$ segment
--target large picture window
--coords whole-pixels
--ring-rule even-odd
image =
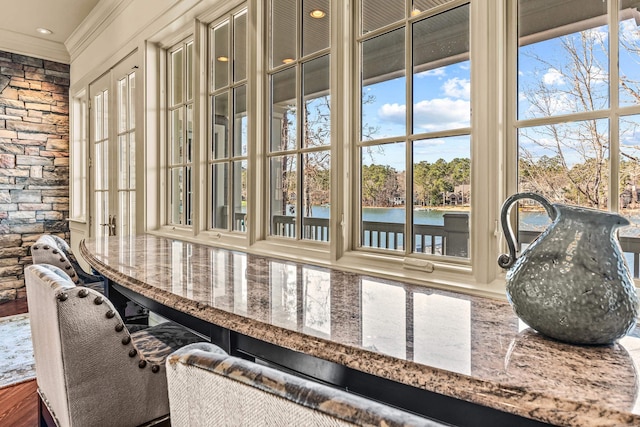
[[[169,51],[167,63],[168,67],[168,149],[167,157],[168,161],[169,204],[168,223],[174,225],[191,226],[193,219],[192,215],[193,195],[193,131],[194,97],[192,72],[193,54],[193,42],[189,40],[179,44]]]
[[[469,258],[469,221],[471,202],[471,131],[469,37],[470,5],[451,1],[448,9],[440,4],[437,8],[430,1],[396,2],[391,5],[380,0],[361,1],[359,48],[360,58],[360,121],[359,128],[360,192],[358,246],[372,250],[394,251],[402,254],[421,253]]]
[[[627,259],[638,277],[640,206],[639,178],[640,164],[640,83],[640,32],[637,25],[638,1],[614,0],[607,2],[595,0],[554,2],[550,0],[518,0],[517,96],[518,190],[540,193],[552,202],[573,204],[595,209],[617,211],[630,219],[634,226],[620,229],[623,249],[629,253]],[[528,244],[550,221],[540,206],[520,204],[519,213],[519,241]]]
[[[270,92],[270,138],[268,154],[270,180],[269,217],[269,235],[295,239],[305,239],[325,242],[329,240],[329,217],[331,161],[330,154],[331,111],[330,106],[330,1],[301,2],[294,0],[271,0],[270,48],[270,72],[269,76]]]
[[[211,199],[210,224],[211,228],[245,232],[247,225],[247,171],[248,139],[247,128],[248,124],[247,105],[247,56],[246,52],[247,28],[247,10],[243,8],[226,16],[210,27],[210,47],[211,83],[209,96],[210,102],[210,136],[208,149],[210,194]]]

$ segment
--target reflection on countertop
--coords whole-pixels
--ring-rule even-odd
[[[640,335],[635,331],[612,346],[586,347],[563,344],[541,336],[521,323],[506,302],[387,280],[336,270],[222,249],[149,235],[131,237],[110,237],[81,243],[81,253],[94,268],[116,283],[173,308],[240,333],[385,378],[553,424],[573,426],[640,425],[637,370],[640,359]]]

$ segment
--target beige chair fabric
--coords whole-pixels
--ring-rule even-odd
[[[205,426],[402,426],[427,426],[432,427],[444,425],[356,395],[242,359],[230,356],[220,348],[210,343],[200,343],[186,346],[169,356],[166,361],[172,427]]]
[[[102,292],[104,288],[103,282],[101,277],[89,274],[84,271],[78,263],[69,246],[65,240],[55,235],[47,234],[42,234],[31,247],[31,253],[34,264],[48,264],[53,265],[63,270],[71,279],[77,285],[81,285],[89,287]]]
[[[130,334],[111,302],[96,290],[75,286],[61,269],[50,265],[40,264],[25,267],[25,277],[36,368],[36,375],[39,392],[59,426],[66,427],[116,426],[120,427],[137,426],[166,415],[169,411],[163,356],[187,344],[201,341],[200,337],[173,323],[163,324]]]

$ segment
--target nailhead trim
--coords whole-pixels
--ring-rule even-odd
[[[146,367],[147,363],[145,360],[140,360],[138,364],[138,367],[142,369]]]
[[[94,304],[97,305],[101,305],[103,302],[103,298],[100,296],[99,296],[94,299]]]
[[[78,292],[78,296],[81,298],[84,298],[88,296],[89,294],[89,290],[85,288],[86,289],[82,289]]]
[[[160,370],[160,366],[158,365],[152,365],[151,369],[153,373],[158,373]]]
[[[124,337],[123,337],[121,342],[122,342],[123,345],[128,345],[131,341],[131,340],[130,336],[126,336]]]
[[[57,295],[57,299],[60,301],[66,301],[68,298],[68,294],[66,293],[61,293]]]
[[[135,357],[137,353],[137,350],[134,348],[132,348],[129,352],[129,357]]]
[[[119,332],[123,331],[124,327],[125,326],[121,323],[120,323],[115,326],[115,331],[117,332]]]
[[[54,254],[57,254],[59,251],[55,249],[51,252]]]
[[[115,316],[115,312],[112,310],[110,310],[105,314],[106,318],[110,319],[114,317]]]

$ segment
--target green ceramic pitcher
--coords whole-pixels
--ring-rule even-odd
[[[506,199],[501,210],[501,223],[510,253],[501,255],[497,261],[500,266],[508,269],[506,276],[506,291],[508,299],[517,315],[532,328],[549,337],[574,344],[608,344],[625,335],[635,326],[638,313],[638,299],[634,283],[615,232],[618,228],[629,225],[629,221],[620,215],[581,207],[550,203],[542,196],[532,193],[517,193]],[[516,240],[508,218],[513,203],[522,199],[531,199],[540,203],[552,219],[551,225],[517,257],[516,252]]]

